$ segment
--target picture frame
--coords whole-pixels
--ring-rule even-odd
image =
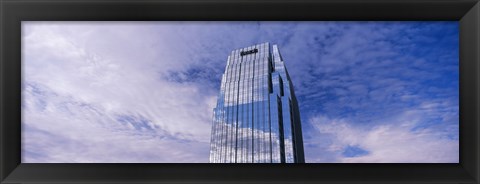
[[[0,5],[1,48],[0,75],[0,103],[0,183],[163,183],[342,183],[480,183],[479,111],[480,47],[480,4],[478,0],[377,0],[371,1],[349,0],[334,1],[322,0],[278,0],[274,1],[264,0],[199,0],[195,1],[187,0],[170,1],[166,0],[42,0],[1,0]],[[257,20],[274,21],[312,21],[316,20],[347,21],[377,21],[452,20],[459,21],[460,45],[460,109],[460,164],[417,164],[413,163],[395,164],[251,164],[112,164],[45,164],[21,163],[21,21],[180,21],[192,20],[239,21]]]

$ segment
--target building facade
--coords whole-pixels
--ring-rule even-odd
[[[292,83],[281,56],[277,45],[270,46],[269,42],[231,51],[228,57],[225,72],[222,76],[221,87],[216,106],[213,111],[213,118],[210,155],[210,163],[304,163],[303,142],[299,110]]]

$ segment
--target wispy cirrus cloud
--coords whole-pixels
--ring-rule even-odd
[[[161,57],[155,56],[159,47],[153,48],[148,41],[153,35],[149,28],[118,25],[107,26],[101,25],[78,25],[65,23],[53,24],[32,23],[25,25],[24,41],[23,122],[26,127],[23,132],[25,153],[24,162],[208,162],[208,151],[203,148],[209,145],[211,116],[211,110],[215,102],[215,93],[211,90],[204,90],[201,85],[170,82],[164,78],[162,74],[182,68],[181,64],[175,65],[176,61],[187,61],[165,55]],[[143,35],[134,39],[125,37],[133,33]],[[28,153],[42,153],[43,157],[33,154]],[[115,29],[127,29],[119,32]],[[171,64],[165,66],[159,63]]]
[[[301,77],[296,82],[301,104],[302,119],[306,130],[307,161],[314,162],[415,162],[458,162],[458,28],[455,22],[418,23],[411,22],[407,23],[353,23],[337,29],[335,41],[326,46],[322,42],[317,50],[322,51],[315,59],[305,59],[310,67],[293,67],[307,72],[300,73]],[[357,148],[365,153],[360,155],[342,153]]]

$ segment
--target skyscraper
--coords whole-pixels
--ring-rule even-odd
[[[298,104],[290,77],[287,71],[277,45],[271,48],[269,42],[231,51],[228,57],[225,72],[222,76],[221,87],[216,106],[213,111],[213,119],[210,156],[210,163],[304,163],[304,158],[302,132]]]

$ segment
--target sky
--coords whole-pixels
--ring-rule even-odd
[[[459,58],[458,21],[438,22],[238,22],[54,22],[22,21],[22,163],[197,163],[208,162],[211,125],[213,112],[228,54],[233,50],[264,42],[278,45],[293,83],[299,103],[304,141],[306,163],[459,163]]]

